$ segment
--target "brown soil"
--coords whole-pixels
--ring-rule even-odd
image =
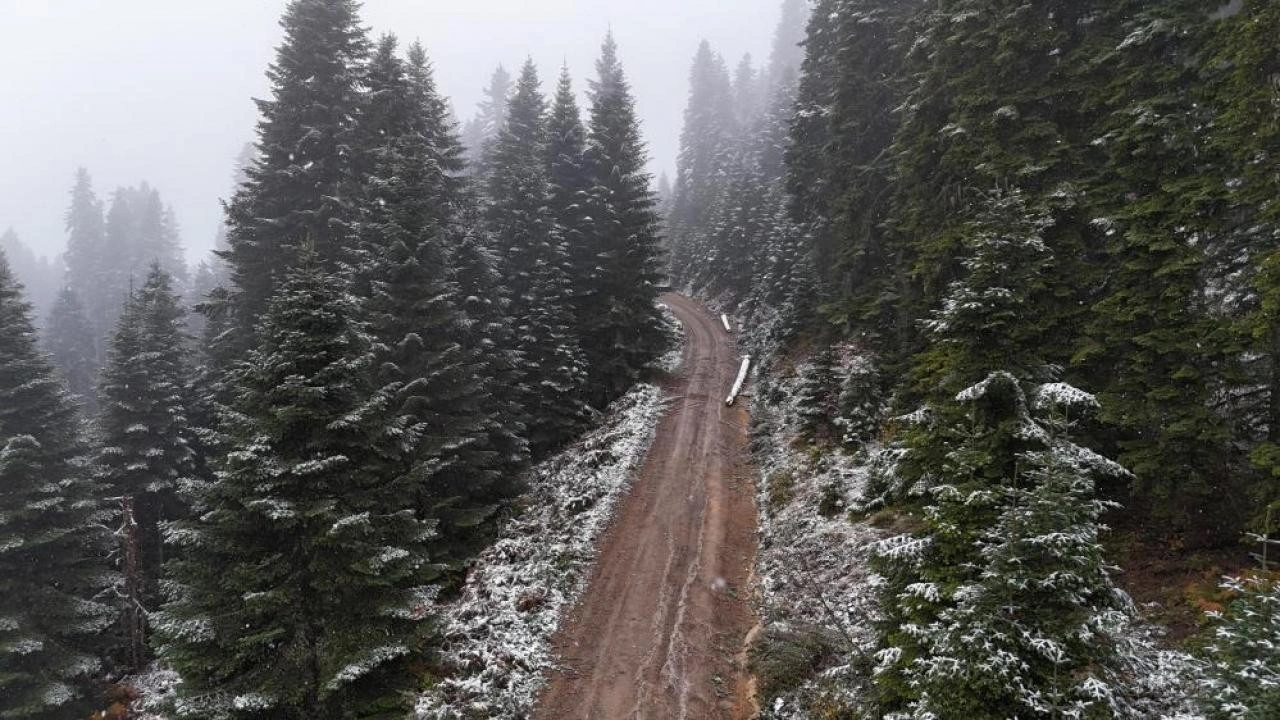
[[[745,720],[756,714],[748,674],[741,661],[745,635],[755,623],[747,594],[756,546],[755,505],[746,452],[748,414],[742,406],[726,407],[724,402],[741,360],[719,322],[699,304],[681,296],[666,295],[663,299],[685,327],[687,339],[681,375],[666,389],[673,399],[638,477],[602,542],[596,570],[578,606],[568,613],[554,640],[560,662],[538,704],[535,717],[550,720]]]
[[[1219,588],[1223,576],[1248,572],[1257,565],[1248,555],[1254,549],[1245,545],[1190,551],[1176,546],[1167,538],[1153,538],[1143,532],[1121,529],[1109,535],[1106,542],[1108,559],[1122,569],[1115,576],[1116,583],[1130,594],[1144,617],[1167,628],[1167,640],[1176,646],[1204,629],[1207,611],[1221,610],[1230,597]]]

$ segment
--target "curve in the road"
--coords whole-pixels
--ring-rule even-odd
[[[687,331],[682,373],[666,387],[674,400],[659,427],[644,465],[603,540],[595,572],[579,604],[567,615],[555,639],[561,668],[552,674],[534,716],[546,720],[744,720],[754,714],[748,676],[740,661],[744,639],[753,623],[747,588],[756,546],[754,497],[746,458],[747,414],[741,405],[726,408],[723,400],[736,374],[739,359],[720,322],[698,303],[676,294],[662,296]]]

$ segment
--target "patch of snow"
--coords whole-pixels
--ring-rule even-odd
[[[174,700],[180,681],[178,674],[174,671],[154,664],[144,673],[126,678],[121,682],[137,690],[139,697],[131,708],[133,720],[166,720],[164,715],[160,714],[162,708]]]
[[[772,699],[761,711],[762,720],[810,720],[810,704],[821,695],[849,707],[858,706],[861,682],[853,664],[873,651],[872,623],[878,616],[874,576],[868,565],[873,546],[887,535],[863,521],[853,522],[845,511],[860,496],[869,476],[869,452],[852,455],[834,447],[815,454],[795,442],[798,435],[798,378],[769,379],[778,392],[757,391],[752,409],[756,431],[753,443],[760,479],[757,485],[760,545],[756,560],[761,622],[766,632],[818,632],[832,648],[815,674],[801,685]],[[819,511],[824,503],[838,509],[827,518]],[[856,357],[844,359],[842,365],[860,360]]]
[[[637,386],[612,406],[604,425],[567,450],[537,467],[532,475],[523,513],[506,524],[498,541],[476,559],[460,598],[435,607],[445,641],[441,650],[443,661],[454,674],[441,680],[418,699],[416,713],[417,720],[455,720],[478,717],[494,720],[514,720],[527,717],[554,661],[550,638],[558,627],[563,611],[583,593],[600,538],[645,456],[666,404],[658,387],[646,384]]]
[[[377,648],[370,652],[363,658],[356,662],[350,663],[341,669],[326,683],[325,688],[329,690],[334,690],[347,683],[364,676],[377,667],[411,652],[408,647],[401,645],[392,645]]]
[[[679,322],[671,309],[663,303],[659,303],[667,327],[667,331],[671,340],[669,350],[655,362],[655,366],[659,371],[669,374],[677,373],[683,363],[683,356],[685,344],[685,333],[683,325]]]

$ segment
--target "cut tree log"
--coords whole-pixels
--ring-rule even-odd
[[[733,332],[730,322],[727,315],[722,313],[720,317],[723,325],[726,332],[731,333]]]
[[[727,406],[732,406],[740,393],[747,377],[751,359],[749,355],[743,357],[739,372],[730,392],[725,402]]]

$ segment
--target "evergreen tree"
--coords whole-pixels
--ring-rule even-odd
[[[258,345],[232,373],[234,400],[220,415],[228,453],[217,459],[218,481],[201,488],[194,500],[198,515],[171,525],[166,537],[180,554],[166,566],[175,582],[174,595],[155,619],[159,653],[182,677],[177,710],[180,717],[304,719],[401,718],[410,710],[411,664],[419,655],[425,639],[423,608],[436,568],[430,563],[433,522],[419,517],[411,505],[420,485],[399,451],[418,431],[388,418],[393,392],[371,382],[376,357],[345,283],[327,276],[318,260],[306,258],[285,278],[258,329]]]
[[[407,64],[399,66],[393,37],[381,41],[371,66],[371,99],[386,95],[393,104],[366,115],[380,120],[375,133],[384,140],[371,167],[367,216],[362,225],[363,251],[368,257],[358,276],[379,360],[378,373],[394,392],[394,410],[405,425],[416,429],[417,444],[403,449],[418,479],[417,506],[424,516],[438,519],[442,525],[439,539],[433,545],[436,559],[460,563],[487,535],[496,501],[511,495],[515,486],[502,446],[521,447],[518,439],[506,438],[497,446],[491,436],[501,431],[498,420],[487,415],[491,381],[486,377],[480,348],[462,346],[464,318],[455,301],[459,291],[451,276],[445,245],[461,191],[447,169],[459,170],[459,147],[446,116],[422,47],[412,46]]]
[[[500,63],[493,73],[475,115],[465,126],[462,142],[466,149],[466,164],[473,175],[484,175],[485,170],[484,164],[490,152],[490,145],[498,136],[508,115],[508,105],[512,89],[512,80],[510,75]]]
[[[135,211],[134,195],[129,188],[121,187],[114,190],[106,215],[106,227],[102,258],[99,264],[99,274],[96,285],[85,289],[89,296],[89,309],[100,349],[105,353],[112,330],[129,297],[135,289],[135,284],[141,279],[132,263],[134,241],[138,234],[139,224]],[[106,364],[105,354],[102,359],[102,366]]]
[[[796,401],[799,424],[798,428],[802,436],[811,440],[816,439],[819,433],[829,427],[834,414],[834,391],[837,385],[834,375],[835,358],[833,349],[828,345],[820,349],[802,369],[799,375]]]
[[[244,345],[272,293],[277,277],[293,265],[301,247],[312,247],[327,270],[333,271],[350,259],[358,189],[354,175],[362,85],[369,42],[358,18],[358,3],[354,0],[291,0],[281,21],[285,37],[267,74],[271,82],[271,99],[257,101],[261,118],[258,125],[257,156],[228,207],[228,249],[222,256],[230,266],[233,291],[229,298],[235,344]],[[226,353],[234,357],[238,350],[228,347]]]
[[[859,356],[842,382],[836,402],[835,424],[840,428],[842,442],[851,447],[860,447],[874,438],[879,430],[884,412],[882,380],[875,366],[868,358]]]
[[[185,295],[187,305],[197,311],[188,316],[187,326],[191,335],[196,338],[202,338],[208,323],[204,313],[201,309],[209,300],[215,290],[223,286],[224,278],[219,277],[219,268],[223,263],[214,256],[199,262],[193,270],[190,284]]]
[[[104,337],[110,325],[108,321],[109,289],[114,286],[109,280],[105,265],[108,255],[106,243],[106,227],[102,205],[93,189],[91,177],[84,168],[79,168],[71,194],[71,201],[65,216],[68,237],[65,258],[67,273],[65,285],[81,294],[96,341]],[[101,366],[101,355],[95,358],[95,366]]]
[[[1093,483],[1099,477],[1125,477],[1125,470],[1069,439],[1071,414],[1097,409],[1094,398],[1053,378],[1053,369],[1039,358],[1042,346],[1037,311],[1046,301],[1039,291],[1053,266],[1046,238],[1067,207],[1032,207],[1021,194],[990,195],[980,216],[965,229],[965,277],[955,282],[927,327],[936,344],[917,361],[931,398],[908,435],[896,475],[907,478],[903,486],[924,494],[924,531],[884,542],[873,562],[885,580],[880,589],[883,610],[876,677],[883,711],[909,717],[985,716],[1013,712],[1030,717],[1053,717],[1068,710],[1080,717],[1109,717],[1120,692],[1115,685],[1116,654],[1110,632],[1123,612],[1105,570],[1097,540],[1098,518],[1105,507],[1095,499]]]
[[[170,207],[165,205],[158,191],[145,182],[129,190],[131,204],[133,208],[135,228],[125,260],[128,264],[127,276],[139,279],[146,277],[152,264],[157,264],[170,276],[177,287],[186,287],[189,277],[176,220]]]
[[[191,485],[197,468],[188,413],[189,343],[183,328],[184,311],[179,304],[168,274],[154,263],[144,284],[128,301],[112,338],[100,391],[102,402],[97,424],[101,446],[95,464],[100,482],[108,496],[130,508],[124,522],[135,524],[139,567],[124,570],[138,576],[126,578],[138,595],[127,600],[143,609],[158,607],[162,560],[161,525],[180,517],[185,509],[179,493]],[[133,670],[142,669],[138,646],[129,652]],[[133,605],[125,610],[128,618],[139,609]]]
[[[1228,459],[1226,426],[1210,407],[1231,342],[1226,326],[1208,315],[1202,284],[1205,263],[1203,239],[1213,233],[1219,182],[1203,168],[1214,160],[1198,129],[1206,119],[1197,94],[1196,59],[1203,34],[1185,31],[1204,18],[1200,3],[1172,2],[1144,10],[1117,8],[1113,21],[1127,38],[1105,59],[1114,74],[1109,91],[1115,99],[1092,136],[1102,138],[1103,160],[1089,180],[1098,226],[1105,230],[1106,280],[1073,360],[1098,382],[1102,412],[1120,461],[1135,472],[1137,481],[1128,504],[1144,516],[1153,516],[1193,545],[1205,544],[1230,533],[1232,517],[1240,512],[1230,502],[1243,493],[1222,492],[1234,483]]]
[[[50,354],[54,364],[61,372],[73,400],[92,414],[97,405],[97,394],[96,390],[98,370],[96,359],[98,355],[94,333],[77,294],[71,287],[64,287],[51,310],[43,338],[45,347]]]
[[[671,231],[671,258],[674,274],[687,283],[695,279],[687,274],[698,269],[711,268],[712,259],[707,237],[710,232],[717,201],[722,192],[723,174],[728,163],[734,134],[734,109],[730,79],[723,61],[704,40],[695,55],[690,73],[689,100],[685,111],[672,210],[667,220]]]
[[[1219,13],[1212,42],[1214,68],[1224,68],[1222,72],[1210,73],[1206,81],[1213,84],[1216,131],[1207,137],[1226,162],[1222,178],[1227,194],[1223,201],[1226,226],[1214,252],[1208,290],[1221,296],[1229,316],[1239,318],[1249,350],[1241,354],[1247,386],[1266,388],[1252,404],[1253,394],[1246,394],[1223,413],[1244,421],[1253,463],[1273,478],[1280,475],[1280,254],[1276,250],[1280,235],[1280,177],[1274,172],[1273,161],[1280,153],[1280,113],[1276,112],[1274,86],[1280,71],[1280,53],[1273,40],[1280,27],[1280,9],[1270,2],[1237,3],[1238,14]],[[1277,484],[1264,478],[1254,484],[1260,508],[1280,500]]]
[[[1280,690],[1276,683],[1280,668],[1280,586],[1264,573],[1250,576],[1228,578],[1222,587],[1235,597],[1225,612],[1214,613],[1211,638],[1204,650],[1207,664],[1203,702],[1207,715],[1214,720],[1260,720],[1280,714]]]
[[[764,105],[765,90],[762,77],[755,67],[750,53],[742,57],[735,69],[732,77],[731,92],[733,112],[731,126],[739,140],[751,136],[757,128]]]
[[[567,66],[562,69],[547,125],[546,156],[550,196],[549,209],[568,256],[569,298],[575,323],[574,332],[577,337],[583,337],[586,331],[586,319],[591,311],[587,290],[599,269],[599,260],[591,234],[591,219],[588,214],[588,198],[592,184],[584,164],[586,133]]]
[[[109,581],[105,561],[108,539],[97,503],[98,491],[84,472],[75,408],[44,356],[38,352],[29,310],[2,254],[0,258],[0,601],[0,717],[57,720],[86,716],[94,706],[94,685],[103,668],[98,653],[102,645],[101,634],[114,620],[111,608],[97,599]]]
[[[488,164],[486,222],[511,304],[507,310],[514,322],[530,448],[536,458],[570,438],[583,424],[585,412],[583,402],[585,375],[579,342],[570,323],[573,293],[568,274],[569,259],[549,207],[550,192],[546,164],[545,100],[541,94],[535,64],[526,62],[510,101],[508,118],[493,145]]]
[[[772,96],[794,85],[805,57],[804,43],[807,22],[810,16],[810,7],[807,0],[783,0],[779,20],[775,30],[767,71],[765,89],[767,96]]]
[[[452,237],[448,257],[451,279],[457,288],[463,317],[458,336],[459,344],[476,352],[481,363],[481,377],[485,383],[486,413],[489,419],[489,440],[496,454],[497,466],[507,478],[515,478],[528,466],[529,452],[519,383],[522,375],[515,334],[510,320],[508,296],[497,270],[498,262],[478,234],[463,231]],[[500,492],[490,496],[490,502],[497,502],[510,493]],[[511,490],[497,485],[494,490]]]
[[[655,302],[662,277],[660,273],[659,220],[654,209],[650,178],[645,171],[645,152],[630,90],[617,55],[617,45],[611,35],[606,38],[597,67],[598,76],[591,84],[591,107],[585,165],[592,180],[587,203],[593,223],[591,239],[599,259],[599,270],[588,282],[587,296],[592,311],[587,330],[581,337],[594,403],[598,408],[622,394],[638,378],[642,370],[660,354],[665,344],[663,321]]]
[[[658,211],[665,222],[670,216],[674,197],[674,190],[669,177],[664,170],[659,176],[657,192]]]

